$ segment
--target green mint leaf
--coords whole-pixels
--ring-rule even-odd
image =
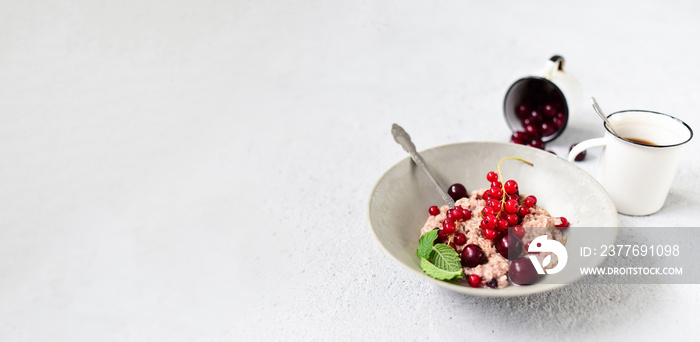
[[[455,249],[445,244],[440,243],[433,246],[432,249],[429,260],[438,268],[448,271],[453,272],[459,271],[461,274],[461,260],[458,254]]]
[[[450,280],[456,278],[462,277],[462,268],[458,271],[449,271],[441,269],[436,266],[426,259],[425,258],[421,258],[420,266],[425,273],[430,276],[436,279],[441,280]]]
[[[420,236],[419,243],[419,247],[416,252],[417,256],[421,258],[429,259],[433,246],[434,242],[437,238],[438,234],[438,230],[432,230]]]

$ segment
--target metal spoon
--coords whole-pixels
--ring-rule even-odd
[[[438,182],[432,173],[428,168],[423,159],[418,153],[408,134],[402,127],[395,123],[393,123],[391,131],[396,142],[402,146],[405,151],[409,153],[414,162],[422,169],[435,186],[444,201],[453,209],[455,205],[455,202]]]
[[[593,107],[596,112],[604,121],[607,126],[611,131],[611,132],[617,136],[619,136],[620,135],[616,132],[598,104],[594,97],[591,97]]]

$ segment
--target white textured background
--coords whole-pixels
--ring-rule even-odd
[[[0,341],[437,340],[690,340],[699,335],[700,285],[569,286],[553,292],[521,298],[487,299],[459,295],[428,284],[392,262],[373,241],[366,216],[369,193],[382,172],[406,156],[388,134],[392,122],[401,123],[420,148],[471,140],[507,141],[509,134],[500,110],[508,84],[542,65],[554,53],[567,58],[566,68],[581,81],[585,97],[595,95],[606,111],[641,108],[671,113],[699,129],[700,85],[700,3],[693,1],[589,1],[578,4],[538,1],[72,1],[62,3],[31,1],[0,1]],[[692,141],[663,211],[647,218],[620,217],[622,226],[697,226],[700,221],[698,143]],[[571,143],[603,134],[599,121],[588,106],[550,148],[562,156]],[[597,150],[581,166],[594,173]]]

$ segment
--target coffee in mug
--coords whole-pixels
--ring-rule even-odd
[[[663,206],[681,158],[683,145],[692,139],[693,131],[686,123],[670,115],[644,110],[627,110],[609,114],[608,119],[619,136],[614,134],[604,123],[603,125],[606,131],[603,137],[584,141],[576,145],[569,153],[569,160],[573,161],[580,152],[592,147],[600,146],[604,147],[596,177],[612,199],[619,213],[630,215],[648,215],[657,212]]]

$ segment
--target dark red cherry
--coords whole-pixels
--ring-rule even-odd
[[[543,116],[541,112],[537,110],[532,110],[528,118],[529,119],[531,123],[535,123],[538,124],[542,122],[543,120]]]
[[[586,155],[586,150],[583,151],[576,155],[575,160],[576,161],[582,161],[585,159]],[[578,144],[578,143],[577,143],[570,145],[569,152]]]
[[[495,243],[497,251],[506,259],[514,259],[520,256],[523,249],[521,240],[513,234],[507,234],[498,239]]]
[[[486,262],[486,257],[484,253],[480,247],[474,244],[468,244],[463,250],[461,256],[461,262],[464,267],[475,267],[485,262]]]
[[[542,112],[546,117],[551,118],[555,116],[556,114],[556,109],[555,105],[547,103],[548,104],[543,105],[542,108]]]
[[[558,129],[559,129],[564,126],[564,125],[566,122],[566,114],[560,112],[556,114],[556,115],[552,120],[553,125]]]
[[[540,149],[544,149],[545,147],[545,145],[543,141],[539,138],[534,138],[528,143],[528,147],[529,146]]]
[[[524,131],[529,134],[529,135],[534,137],[538,137],[542,136],[540,129],[538,124],[530,123],[524,126]]]
[[[466,188],[461,184],[459,183],[455,183],[449,187],[448,191],[447,191],[451,198],[456,201],[461,198],[468,197],[468,193]]]
[[[524,131],[515,131],[517,132],[513,132],[511,137],[512,139],[516,139],[524,141],[529,141],[527,140],[531,139],[530,135]]]
[[[521,120],[525,118],[529,115],[530,109],[526,104],[521,104],[516,107],[516,111],[515,109],[517,115]]]
[[[534,283],[537,279],[538,275],[536,270],[529,258],[519,258],[511,262],[508,275],[511,281],[516,284],[521,285],[530,285]]]
[[[546,121],[542,123],[541,123],[539,127],[539,132],[540,130],[541,135],[545,137],[550,136],[556,133],[557,127],[556,128],[552,121]]]

